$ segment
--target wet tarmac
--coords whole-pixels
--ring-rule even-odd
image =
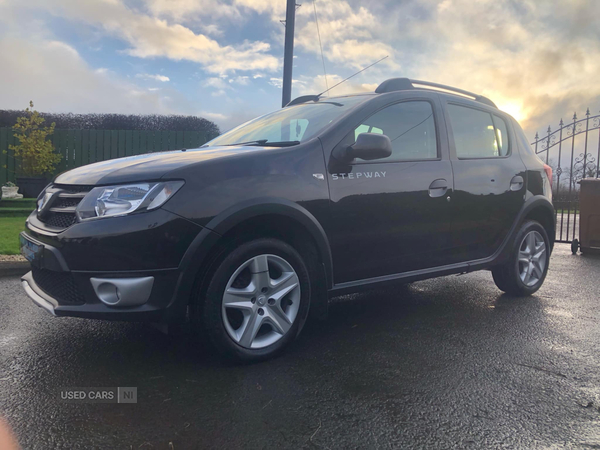
[[[557,244],[545,286],[531,298],[511,298],[497,290],[488,271],[415,283],[408,286],[333,299],[328,320],[309,324],[288,352],[276,360],[249,366],[226,365],[186,333],[167,337],[149,325],[54,318],[31,303],[21,290],[18,278],[0,278],[0,414],[10,422],[23,449],[80,449],[329,448],[600,448],[600,258],[571,256],[568,245]],[[70,404],[60,401],[60,388],[137,386],[137,404]]]

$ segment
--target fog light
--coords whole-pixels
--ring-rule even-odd
[[[154,277],[142,277],[138,278],[91,278],[90,281],[98,298],[104,303],[111,306],[133,306],[140,305],[147,302],[150,296],[154,281]]]
[[[115,305],[120,301],[118,288],[113,284],[108,282],[104,282],[99,284],[96,290],[96,292],[101,301],[105,303],[111,305]]]

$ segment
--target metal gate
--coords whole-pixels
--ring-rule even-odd
[[[535,141],[530,144],[534,147],[535,153],[553,169],[553,201],[556,212],[557,225],[556,230],[556,242],[569,242],[578,237],[579,203],[579,181],[583,178],[600,177],[600,115],[590,116],[589,107],[584,118],[579,120],[575,113],[571,122],[564,124],[562,118],[559,124],[559,128],[553,131],[549,125],[546,136],[540,137],[536,132]]]

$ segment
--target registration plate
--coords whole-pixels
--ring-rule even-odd
[[[43,245],[37,244],[28,239],[26,235],[22,233],[20,236],[20,246],[21,254],[29,261],[33,264],[39,265],[41,261],[42,254],[44,249]]]

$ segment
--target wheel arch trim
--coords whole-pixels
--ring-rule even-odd
[[[274,197],[262,197],[244,201],[232,206],[210,220],[191,243],[183,257],[179,266],[181,273],[176,290],[176,294],[172,300],[169,310],[176,316],[184,313],[195,282],[196,275],[206,262],[208,256],[223,235],[238,225],[250,219],[266,215],[279,215],[293,220],[303,227],[314,240],[323,264],[326,286],[329,291],[333,284],[333,268],[332,257],[328,239],[323,228],[316,218],[307,210],[298,204],[285,199]]]
[[[227,209],[210,221],[205,227],[222,236],[239,224],[250,219],[265,215],[280,215],[296,221],[311,235],[317,246],[318,251],[324,266],[328,288],[332,286],[332,256],[328,238],[321,224],[308,210],[296,203],[286,199],[275,197],[262,197],[244,201]]]
[[[542,195],[536,195],[527,200],[522,208],[516,223],[514,233],[516,234],[518,225],[522,223],[525,218],[535,209],[540,209],[544,210],[548,213],[551,220],[552,228],[551,233],[548,233],[548,239],[550,240],[551,248],[554,246],[556,229],[554,206],[548,198]]]
[[[550,215],[554,221],[554,208],[549,199],[542,195],[535,195],[526,200],[518,214],[509,232],[501,245],[495,253],[490,257],[475,261],[469,262],[469,271],[481,269],[501,262],[508,256],[520,227],[529,213],[538,208],[545,209]],[[553,248],[555,237],[553,233],[549,236],[551,251]],[[552,227],[556,228],[554,222]]]

